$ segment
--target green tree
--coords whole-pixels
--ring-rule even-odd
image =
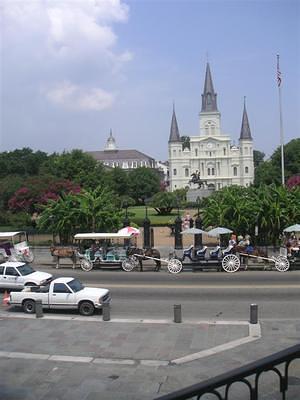
[[[108,188],[109,186],[110,190],[116,193],[120,196],[125,196],[129,191],[129,181],[128,174],[126,171],[119,167],[115,167],[110,170],[107,171],[104,178],[104,183]]]
[[[259,165],[264,161],[265,153],[262,152],[257,150],[254,150],[253,153],[254,168],[257,168],[258,166]]]
[[[281,169],[281,147],[278,147],[272,155],[269,160],[260,163],[255,170],[255,178],[254,183],[257,187],[262,184],[269,184],[274,183],[277,185],[281,185],[281,178],[282,174]],[[291,176],[299,174],[300,168],[300,139],[294,139],[287,143],[284,147],[285,181],[287,181]]]
[[[76,232],[83,231],[114,231],[120,228],[122,212],[114,200],[116,196],[105,188],[100,187],[92,191],[83,191],[78,194],[62,194],[57,201],[51,200],[44,206],[36,225],[41,231],[45,230],[59,236],[61,244],[70,243],[72,237]]]
[[[47,160],[47,154],[40,151],[34,152],[29,148],[25,148],[21,149],[17,149],[13,151],[9,152],[4,152],[0,153],[0,179],[8,175],[16,175],[25,176],[36,175],[40,173],[40,169],[42,164]]]
[[[150,206],[154,208],[156,212],[160,215],[170,215],[173,209],[176,205],[176,196],[177,195],[172,192],[157,192],[152,198],[149,203]]]
[[[129,181],[129,194],[137,203],[141,202],[143,198],[151,198],[155,193],[159,192],[160,188],[160,179],[158,171],[145,167],[141,167],[136,169],[129,171],[128,175]]]
[[[77,196],[79,203],[79,222],[81,229],[95,232],[98,231],[113,231],[118,229],[121,225],[122,212],[119,206],[119,200],[114,193],[106,188],[99,187],[92,191],[83,191]]]
[[[92,156],[80,150],[75,149],[70,152],[64,152],[61,154],[54,153],[48,157],[48,160],[41,166],[41,172],[45,174],[49,174],[57,178],[69,180],[80,185],[82,187],[86,189],[94,189],[100,185],[104,184],[105,169],[102,163],[98,163]]]

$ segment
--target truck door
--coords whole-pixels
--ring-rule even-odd
[[[12,288],[23,288],[24,280],[15,267],[10,266],[6,266],[5,270],[2,276],[3,287]]]
[[[55,308],[68,309],[77,308],[77,306],[75,302],[75,294],[68,287],[68,286],[63,283],[54,283],[53,290],[53,292],[49,294],[50,298],[49,297],[49,302],[50,308]]]

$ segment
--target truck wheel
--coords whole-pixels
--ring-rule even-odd
[[[35,302],[32,300],[25,300],[23,303],[23,311],[26,313],[33,314],[35,311]]]
[[[89,316],[93,315],[95,310],[94,306],[91,302],[87,301],[83,301],[79,306],[79,312],[80,314],[85,316]]]

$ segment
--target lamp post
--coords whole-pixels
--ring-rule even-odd
[[[203,225],[202,224],[202,220],[200,216],[200,200],[199,195],[196,200],[197,206],[197,217],[195,221],[195,227],[199,229],[202,229]],[[202,246],[202,234],[196,234],[194,237],[194,247],[197,248],[201,248]]]
[[[180,217],[179,206],[179,198],[177,197],[176,196],[177,213],[177,217],[175,220],[175,249],[182,249],[182,234],[181,236],[182,222]]]
[[[143,241],[144,241],[143,246],[145,249],[151,247],[150,234],[150,221],[148,217],[148,213],[147,200],[145,197],[142,197],[145,207],[145,217],[143,221]]]

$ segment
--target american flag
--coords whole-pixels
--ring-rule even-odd
[[[277,81],[278,87],[280,87],[282,79],[281,76],[281,74],[279,66],[279,55],[277,55]]]

